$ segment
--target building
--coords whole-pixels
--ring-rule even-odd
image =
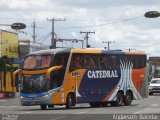
[[[19,40],[19,48],[20,58],[22,58],[23,59],[26,55],[30,53],[38,50],[41,50],[48,49],[44,47],[43,44],[35,42],[34,44],[32,41],[28,40]]]

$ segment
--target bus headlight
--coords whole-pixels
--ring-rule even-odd
[[[50,96],[48,94],[43,96],[42,97],[42,98],[46,98]]]
[[[19,97],[22,99],[25,97],[21,96]]]

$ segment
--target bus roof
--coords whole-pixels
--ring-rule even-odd
[[[136,55],[145,55],[145,53],[143,52],[136,52],[138,51],[134,52],[136,51],[131,52],[119,50],[108,50],[104,49],[92,48],[59,48],[55,49],[41,50],[40,50],[32,53],[28,55],[33,55],[38,54],[36,55],[40,54],[38,55],[48,54],[63,53],[68,53],[72,52],[73,53],[81,53],[84,54],[82,53],[86,54],[84,53],[94,54],[92,53],[99,54],[121,54]]]
[[[74,48],[70,51],[73,53],[93,53],[102,54],[100,53],[107,54],[123,54],[138,55],[145,55],[145,53],[140,51],[141,52],[135,51],[137,52],[133,51],[135,52],[128,52],[120,50],[110,50],[102,49],[92,48],[82,49],[78,48]]]
[[[48,54],[61,53],[70,53],[71,49],[72,48],[64,48],[66,49],[62,48],[64,49],[60,48],[56,48],[58,49],[53,49],[41,50],[33,52],[30,54],[28,55],[33,55],[38,54],[36,55],[40,54],[38,55]]]

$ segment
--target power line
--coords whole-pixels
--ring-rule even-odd
[[[47,38],[51,36],[51,33],[50,33],[48,34],[47,34],[40,39],[39,38],[39,42],[44,42]]]
[[[127,21],[130,21],[136,19],[144,17],[142,16],[137,16],[139,17],[130,18],[117,21],[115,21],[107,23],[95,25],[83,26],[79,26],[73,27],[75,26],[65,27],[54,27],[54,29],[64,30],[67,29],[77,29],[81,28],[94,27],[99,27],[109,25],[115,24]],[[52,28],[47,27],[43,26],[45,27],[36,27],[36,29],[47,30],[52,30]],[[11,26],[8,24],[0,24],[1,27],[1,25],[6,26]],[[97,20],[100,21],[107,21],[105,20]],[[25,26],[28,27],[33,27],[31,26]],[[82,21],[84,20],[79,20]]]
[[[82,28],[95,27],[99,27],[107,25],[114,24],[126,21],[130,21],[136,19],[141,18],[144,16],[139,16],[137,17],[125,19],[118,21],[111,22],[102,24],[95,25],[81,26],[71,27],[73,26],[69,27],[58,27],[56,28],[63,29],[77,29]]]
[[[67,45],[71,48],[73,47],[71,46],[67,43],[65,41],[63,42]]]

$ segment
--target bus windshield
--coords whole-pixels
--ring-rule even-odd
[[[48,91],[50,87],[49,84],[50,81],[45,79],[46,75],[44,74],[38,74],[40,75],[35,75],[23,76],[23,80],[21,84],[22,84],[21,89],[22,92],[25,93],[38,93]]]
[[[51,55],[29,55],[31,56],[27,56],[24,61],[23,65],[23,69],[39,69],[48,68],[50,66],[51,62]]]

